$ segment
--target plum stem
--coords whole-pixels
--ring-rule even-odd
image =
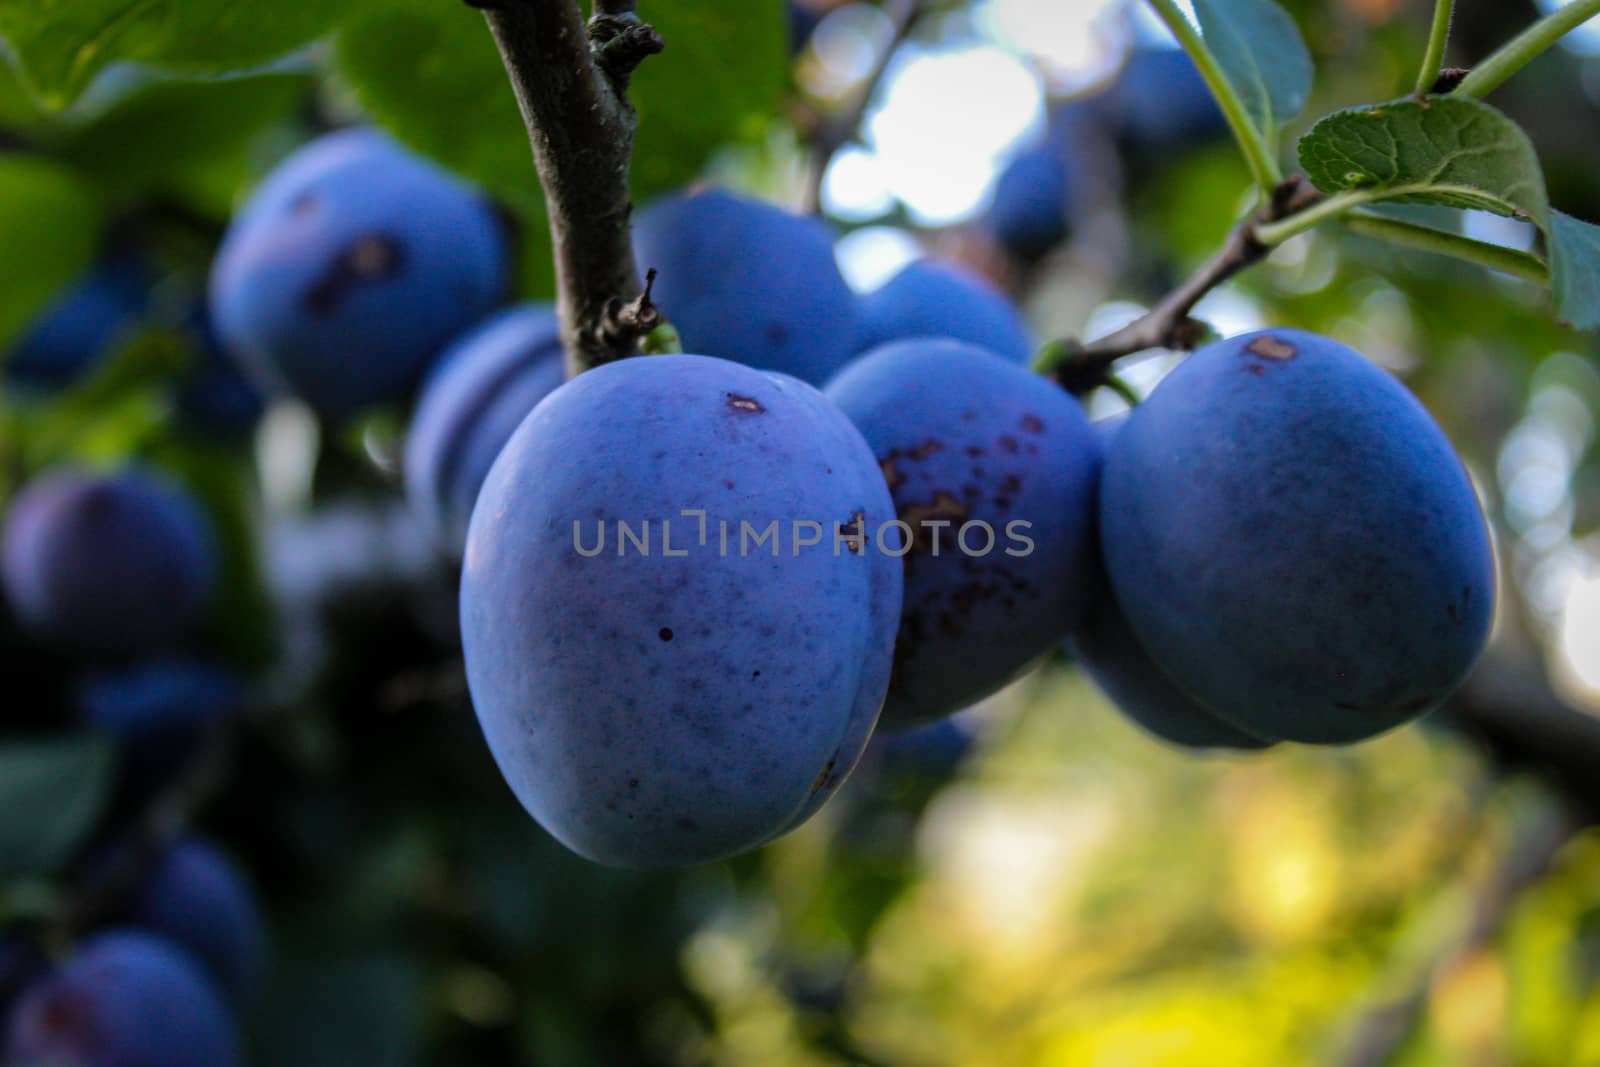
[[[1268,255],[1273,247],[1259,238],[1258,228],[1299,214],[1324,201],[1324,197],[1301,177],[1295,174],[1277,185],[1268,201],[1233,229],[1222,248],[1203,266],[1137,320],[1092,343],[1056,342],[1046,347],[1034,364],[1037,370],[1052,377],[1069,390],[1081,394],[1105,383],[1106,372],[1116,360],[1134,353],[1157,348],[1189,350],[1205,339],[1208,330],[1190,314],[1208,292]]]
[[[1420,98],[1433,91],[1440,78],[1453,15],[1454,0],[1436,0],[1436,4],[1427,47],[1415,86],[1415,94]]]
[[[1600,12],[1600,0],[1573,0],[1530,26],[1473,69],[1454,90],[1455,95],[1476,99],[1481,99],[1497,88],[1535,58],[1554,45],[1560,38]]]
[[[599,364],[638,354],[640,339],[660,322],[628,313],[636,308],[642,289],[632,247],[629,172],[637,116],[625,93],[630,76],[640,63],[665,47],[659,33],[638,19],[633,0],[594,0],[594,17],[585,25],[577,0],[496,0],[482,12],[499,50],[524,119],[547,208],[555,260],[559,311],[569,377]]]
[[[1153,11],[1177,39],[1205,81],[1223,114],[1251,172],[1254,183],[1264,196],[1269,197],[1282,180],[1281,171],[1270,147],[1268,137],[1256,128],[1240,96],[1202,35],[1188,19],[1174,0],[1148,0]]]

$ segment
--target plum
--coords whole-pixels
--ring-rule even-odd
[[[324,416],[337,419],[370,405],[393,401],[411,387],[444,343],[497,306],[507,286],[508,258],[503,234],[492,208],[476,191],[372,129],[356,128],[328,134],[299,149],[270,173],[231,223],[212,268],[209,309],[226,348],[259,379],[303,399]]]
[[[8,382],[40,389],[57,389],[71,384],[131,331],[148,308],[150,279],[142,262],[128,253],[111,253],[76,283],[66,289],[30,324],[2,363]]]
[[[875,453],[889,485],[899,519],[912,527],[911,549],[905,555],[904,608],[895,650],[894,676],[883,714],[885,727],[905,728],[948,715],[997,690],[1066,636],[1084,612],[1092,588],[1094,495],[1101,448],[1078,403],[1055,384],[986,350],[954,340],[919,339],[890,343],[862,356],[827,385],[826,393],[850,416]]]
[[[209,527],[195,502],[165,480],[138,467],[110,474],[63,469],[36,478],[15,498],[6,517],[0,572],[7,596],[20,625],[39,641],[85,654],[131,654],[158,648],[194,623],[211,599],[219,563]]]
[[[857,301],[837,268],[831,232],[820,221],[714,189],[665,198],[642,211],[634,225],[634,248],[641,269],[657,269],[654,299],[677,329],[687,350],[788,374],[818,385],[857,352]]]
[[[265,962],[266,932],[256,896],[232,862],[207,840],[192,836],[177,841],[162,853],[140,888],[130,919],[136,926],[165,937],[188,952],[204,968],[219,990],[235,1004],[246,1002],[260,980]]]
[[[118,929],[99,934],[85,943],[61,969],[36,979],[21,992],[8,1017],[5,1044],[5,1063],[72,1067],[234,1067],[242,1062],[234,1020],[216,989],[187,955],[163,938],[139,931]]]
[[[1125,716],[1152,736],[1188,748],[1253,750],[1269,747],[1271,742],[1252,735],[1220,718],[1178,688],[1140,643],[1107,584],[1102,582],[1085,618],[1070,639],[1069,648],[1089,676]]]
[[[1494,612],[1495,568],[1487,524],[1463,465],[1425,409],[1394,378],[1345,345],[1299,330],[1273,329],[1222,340],[1195,353],[1136,408],[1109,448],[1100,505],[1102,551],[1115,596],[1140,644],[1180,689],[1233,725],[1262,738],[1329,744],[1356,741],[1382,732],[1434,708],[1462,681],[1485,645]]]
[[[1175,155],[1227,136],[1229,126],[1196,65],[1181,48],[1147,48],[1135,50],[1112,85],[1092,103],[1137,171],[1155,173]]]
[[[476,496],[496,456],[519,424],[541,399],[560,385],[564,377],[563,351],[557,318],[551,306],[530,304],[499,312],[450,345],[425,384],[407,437],[404,461],[407,496],[415,514],[442,550],[459,557]]]
[[[861,349],[872,348],[891,341],[921,337],[945,337],[974,344],[1019,363],[1029,363],[1037,344],[1021,314],[1001,292],[979,277],[953,265],[926,259],[911,263],[861,301]]]
[[[843,414],[815,389],[793,378],[695,354],[626,359],[590,370],[549,395],[522,423],[490,470],[471,519],[462,575],[461,620],[468,678],[476,712],[501,770],[525,807],[557,839],[588,858],[615,866],[656,867],[706,862],[758,846],[803,820],[833,793],[859,759],[884,698],[901,595],[901,563],[873,542],[894,514],[872,453]]]
[[[215,725],[241,712],[246,697],[242,681],[233,671],[214,663],[180,656],[164,656],[87,674],[77,686],[77,705],[84,724],[109,734],[121,748],[125,777],[157,787],[180,766]]]
[[[1050,137],[1013,157],[1001,172],[994,189],[992,202],[985,218],[985,225],[1003,247],[1025,262],[1037,260],[1063,242],[1069,234],[1070,171],[1061,145]]]

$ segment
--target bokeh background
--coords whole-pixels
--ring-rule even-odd
[[[1553,323],[1540,292],[1481,270],[1327,231],[1296,239],[1197,309],[1223,333],[1284,323],[1332,334],[1404,377],[1445,426],[1472,472],[1496,524],[1503,592],[1493,651],[1460,698],[1426,722],[1350,749],[1197,756],[1163,746],[1123,720],[1062,655],[945,727],[878,742],[838,799],[797,832],[747,858],[673,874],[611,872],[568,855],[525,816],[493,767],[466,698],[454,625],[454,574],[431,551],[400,500],[397,456],[408,412],[384,409],[329,427],[289,400],[262,401],[214,353],[199,312],[209,260],[230,214],[274,161],[328,127],[374,121],[486,187],[518,238],[523,296],[550,297],[549,249],[526,145],[481,19],[463,6],[405,2],[242,76],[198,80],[123,61],[86,73],[76,99],[29,92],[26,68],[0,63],[0,350],[16,345],[85,270],[136,260],[134,311],[51,380],[0,378],[0,502],[34,472],[60,462],[157,464],[199,495],[227,547],[226,581],[200,650],[244,680],[250,698],[190,817],[247,869],[271,916],[272,978],[248,1017],[252,1062],[268,1067],[755,1065],[1342,1065],[1567,1067],[1600,1063],[1600,833],[1588,828],[1600,796],[1600,483],[1596,341]],[[1183,136],[1152,155],[1106,135],[1062,138],[1071,191],[1068,239],[1025,263],[997,244],[986,222],[999,175],[1119,79],[1132,52],[1172,47],[1157,22],[1122,0],[942,2],[895,41],[894,4],[771,1],[737,6],[644,0],[670,44],[635,80],[643,132],[634,176],[641,198],[706,178],[797,206],[807,198],[818,140],[872,82],[871,98],[818,184],[847,278],[866,290],[922,254],[980,269],[1014,294],[1042,338],[1099,335],[1130,319],[1208,255],[1247,206],[1247,173],[1225,136]],[[51,828],[82,844],[39,866],[0,848],[0,923],[61,949],[84,849],[148,815],[116,761],[77,728],[77,671],[4,625],[0,651],[0,845]],[[1600,222],[1600,25],[1592,22],[1493,97],[1538,144],[1556,207]],[[1433,6],[1418,0],[1291,0],[1320,75],[1303,119],[1408,91]],[[1468,65],[1541,13],[1528,0],[1460,0],[1450,61]],[[87,746],[53,789],[10,790],[39,738]],[[1533,233],[1504,219],[1465,219],[1472,236],[1527,249]],[[1146,392],[1179,357],[1155,352],[1122,368],[1133,389]],[[1103,390],[1085,400],[1103,418],[1124,404]]]

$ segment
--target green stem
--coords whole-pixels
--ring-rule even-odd
[[[1104,385],[1127,403],[1130,408],[1139,406],[1142,400],[1137,391],[1125,380],[1115,374],[1107,373],[1104,379]]]
[[[1453,12],[1453,0],[1437,0],[1426,53],[1417,80],[1415,91],[1419,97],[1431,92],[1441,73]]]
[[[1563,36],[1600,12],[1600,0],[1574,0],[1568,4],[1535,23],[1474,68],[1454,91],[1455,95],[1479,100],[1496,89],[1531,61],[1552,46]]]
[[[1351,214],[1344,220],[1352,231],[1385,240],[1396,245],[1445,255],[1517,277],[1541,285],[1549,285],[1550,271],[1548,265],[1535,255],[1384,216],[1358,211]]]
[[[1259,243],[1271,247],[1282,244],[1290,238],[1315,227],[1352,209],[1393,194],[1393,191],[1350,190],[1330,196],[1308,208],[1278,222],[1264,224],[1257,227],[1254,236]]]
[[[1243,103],[1215,57],[1196,28],[1190,23],[1174,0],[1148,0],[1151,8],[1178,40],[1195,64],[1210,89],[1226,119],[1252,174],[1252,178],[1263,195],[1270,195],[1282,180],[1281,172],[1262,135],[1252,123]]]

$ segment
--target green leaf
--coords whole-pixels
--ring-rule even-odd
[[[1552,210],[1548,241],[1553,277],[1552,291],[1557,314],[1574,327],[1586,330],[1600,329],[1600,227]]]
[[[533,219],[542,219],[541,201],[527,137],[505,71],[482,17],[464,5],[409,0],[349,24],[337,39],[337,67],[363,107],[405,142],[482,184]],[[732,8],[712,0],[679,0],[656,6],[647,14],[666,40],[666,51],[645,61],[628,91],[639,115],[632,170],[633,192],[641,200],[693,180],[716,149],[731,142],[760,140],[781,104],[787,80],[787,32],[783,0],[759,0]]]
[[[110,743],[94,734],[46,741],[12,741],[0,747],[0,878],[48,873],[65,861],[93,829],[108,800],[114,768],[114,754]]]
[[[102,204],[94,189],[74,172],[42,158],[20,154],[0,157],[0,233],[4,254],[0,256],[0,351],[62,289],[89,268],[96,253],[103,220]]]
[[[280,0],[246,3],[211,0],[0,0],[0,35],[9,43],[32,90],[48,106],[56,110],[70,104],[105,66],[119,60],[140,61],[197,74],[234,72],[262,65],[330,31],[373,0],[318,0],[311,2]]]
[[[123,194],[177,182],[190,173],[245,154],[252,141],[266,126],[290,116],[312,87],[308,76],[287,73],[208,81],[174,80],[157,82],[121,100],[88,121],[70,126],[55,145],[57,155]]]
[[[1479,102],[1455,97],[1431,97],[1421,102],[1411,98],[1343,110],[1323,118],[1299,141],[1300,162],[1310,180],[1324,193],[1366,192],[1371,200],[1397,200],[1485,210],[1546,225],[1549,213],[1542,173],[1533,145],[1521,128],[1497,110]]]
[[[402,140],[532,215],[542,218],[541,197],[528,139],[506,74],[483,16],[463,3],[407,2],[351,23],[337,38],[338,69],[364,109]]]
[[[312,943],[298,941],[282,951],[273,969],[273,981],[263,1009],[257,1013],[258,1026],[251,1047],[257,1052],[253,1061],[268,1067],[345,1067],[352,1064],[381,1064],[387,1067],[405,1067],[420,1061],[422,1024],[427,1015],[422,972],[415,959],[399,954],[332,955],[317,951]]]
[[[713,151],[730,142],[760,142],[783,103],[789,70],[787,9],[784,0],[752,0],[734,5],[721,0],[675,0],[651,5],[645,14],[666,41],[666,51],[645,61],[633,79],[629,93],[639,117],[632,171],[633,192],[640,201],[675,188],[697,177]]]
[[[1255,125],[1271,139],[1280,127],[1298,116],[1312,91],[1313,62],[1292,16],[1271,0],[1193,0],[1193,7],[1205,41],[1240,98]]]

